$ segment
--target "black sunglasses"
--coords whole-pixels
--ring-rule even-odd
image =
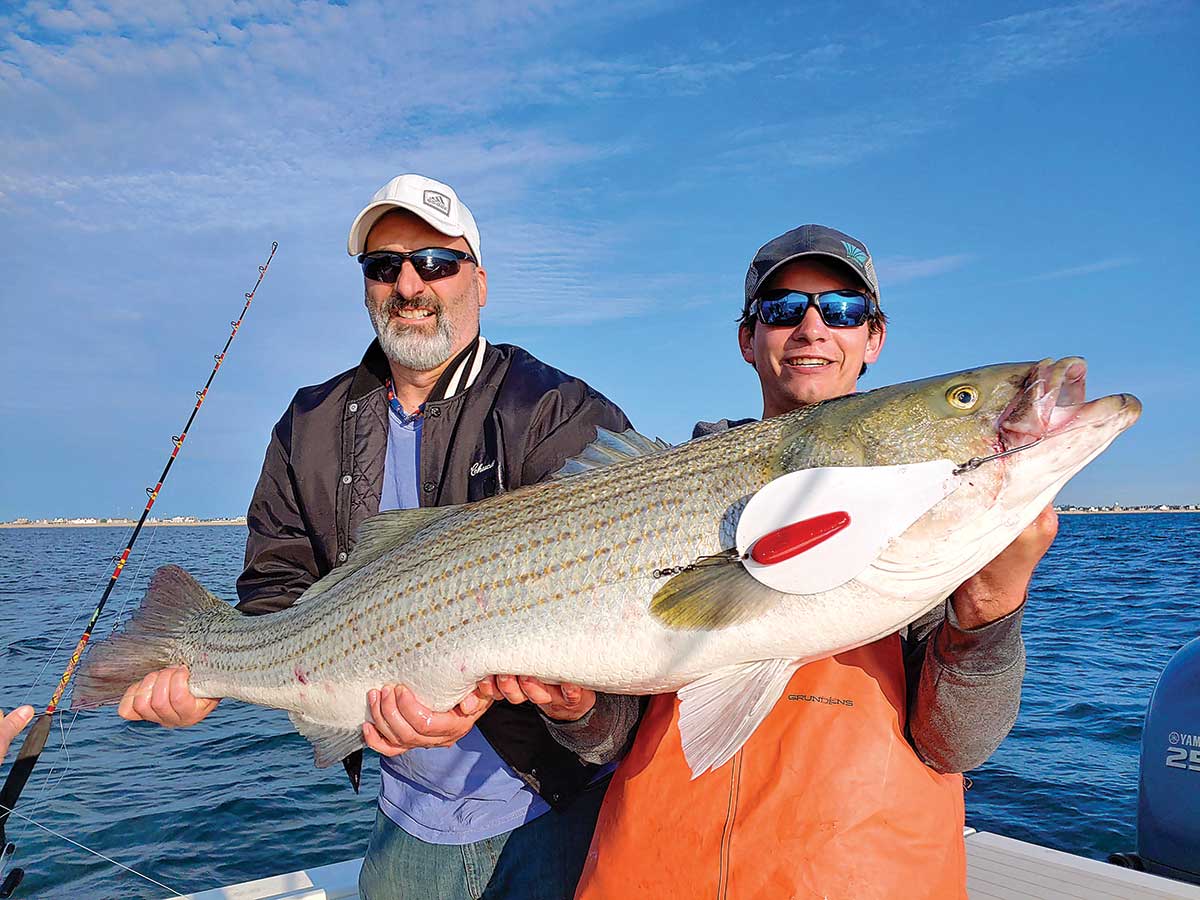
[[[452,276],[460,272],[460,261],[478,262],[469,253],[448,248],[429,247],[408,252],[381,251],[361,254],[358,259],[366,278],[374,281],[393,283],[398,279],[405,261],[410,261],[418,275],[425,282],[437,280]]]
[[[876,311],[875,301],[861,291],[841,290],[812,293],[786,290],[768,291],[754,299],[747,311],[748,317],[756,317],[766,325],[793,327],[799,325],[811,305],[815,305],[823,322],[830,328],[856,328],[867,322]]]

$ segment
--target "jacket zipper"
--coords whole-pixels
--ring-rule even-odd
[[[730,773],[730,785],[726,816],[721,839],[719,861],[719,875],[716,900],[728,900],[728,885],[730,874],[731,845],[740,789],[740,778],[744,749],[735,753]]]

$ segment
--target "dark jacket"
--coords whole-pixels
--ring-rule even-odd
[[[253,616],[289,607],[310,585],[348,558],[360,523],[379,511],[388,431],[385,381],[390,371],[378,342],[374,342],[356,367],[320,385],[300,389],[274,430],[247,517],[249,530],[244,571],[238,580],[239,610]],[[442,506],[477,500],[546,479],[596,437],[597,425],[620,433],[631,426],[621,410],[582,381],[542,363],[518,346],[488,344],[481,337],[451,362],[424,407],[420,460],[420,506]],[[503,759],[554,807],[562,808],[585,786],[596,770],[554,740],[533,704],[517,706],[495,703],[477,723],[481,731]]]

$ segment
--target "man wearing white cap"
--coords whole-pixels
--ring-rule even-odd
[[[516,346],[488,344],[478,325],[488,295],[479,232],[472,214],[448,185],[412,173],[396,177],[377,192],[351,225],[347,248],[363,267],[366,305],[377,335],[359,365],[320,385],[301,389],[275,428],[249,512],[246,566],[238,581],[239,610],[252,616],[289,607],[311,584],[348,559],[360,522],[382,510],[465,503],[546,479],[596,437],[597,426],[621,432],[630,426],[620,409],[580,380],[552,368]],[[453,711],[434,714],[401,685],[382,685],[367,696],[372,721],[364,725],[365,743],[382,755],[379,811],[360,880],[360,895],[368,900],[415,895],[430,898],[562,898],[572,896],[612,766],[638,716],[637,699],[602,695],[571,685],[548,685],[525,677],[499,676],[484,682]],[[201,721],[218,702],[193,698],[187,688],[187,670],[181,668],[152,673],[125,693],[120,715],[179,727]],[[344,760],[356,787],[361,753]]]

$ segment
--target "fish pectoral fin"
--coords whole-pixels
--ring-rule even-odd
[[[725,763],[739,750],[774,706],[800,662],[796,660],[772,659],[726,667],[687,685],[678,692],[680,702],[679,725],[683,751],[694,778]]]
[[[787,596],[763,584],[748,573],[736,555],[736,551],[727,551],[720,557],[715,557],[710,565],[703,562],[673,577],[656,592],[650,603],[650,613],[667,627],[684,630],[697,630],[721,628],[754,619]]]
[[[563,478],[631,459],[659,454],[672,446],[659,438],[651,439],[640,434],[631,428],[619,434],[602,427],[597,427],[597,437],[576,456],[567,460],[561,468],[552,475],[552,479]]]
[[[294,603],[299,604],[318,596],[348,577],[411,539],[427,527],[456,513],[461,506],[437,507],[391,510],[380,513],[364,521],[357,531],[355,545],[346,562],[333,570],[308,588]]]
[[[353,729],[323,724],[308,718],[299,713],[291,712],[288,716],[299,733],[309,740],[313,747],[316,766],[322,768],[332,765],[361,750],[366,746],[361,728]]]

